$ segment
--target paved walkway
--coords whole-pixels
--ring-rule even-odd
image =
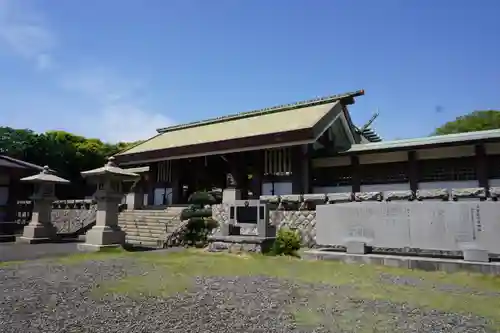
[[[60,256],[78,252],[77,246],[78,242],[73,242],[69,243],[57,243],[35,244],[2,243],[0,243],[0,262],[7,261],[12,261],[31,260],[49,257]]]

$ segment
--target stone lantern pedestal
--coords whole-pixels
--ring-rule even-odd
[[[94,197],[97,202],[97,206],[96,225],[86,233],[86,241],[82,244],[78,244],[78,248],[83,251],[98,251],[104,248],[119,247],[125,243],[125,234],[118,225],[119,204],[121,203],[124,193],[122,187],[122,182],[132,180],[139,177],[139,175],[120,168],[114,163],[114,158],[110,157],[108,163],[103,167],[88,171],[82,172],[82,176],[96,183],[97,187]]]
[[[40,174],[21,179],[21,181],[33,183],[35,188],[34,193],[31,198],[33,205],[32,217],[30,223],[24,228],[22,236],[17,239],[18,242],[27,243],[40,243],[53,241],[57,239],[57,231],[51,222],[52,204],[57,198],[55,196],[55,184],[68,184],[69,181],[55,175],[51,174],[48,166],[45,166],[43,170]]]

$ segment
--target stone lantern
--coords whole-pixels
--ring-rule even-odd
[[[35,243],[48,242],[56,239],[57,235],[57,230],[53,225],[51,220],[52,204],[57,198],[55,196],[55,184],[69,184],[69,181],[55,175],[51,174],[48,166],[45,166],[41,173],[20,179],[21,181],[35,184],[34,185],[34,192],[31,198],[33,205],[32,217],[30,223],[24,228],[22,236],[18,238],[18,242]]]
[[[125,234],[118,225],[119,205],[123,199],[124,193],[122,187],[123,181],[129,181],[140,177],[140,175],[125,170],[117,166],[114,161],[114,157],[110,157],[106,165],[96,169],[82,172],[81,175],[97,185],[97,189],[94,195],[97,205],[96,225],[86,233],[86,243],[78,245],[79,249],[85,251],[97,251],[105,247],[115,247],[122,246],[125,241]]]

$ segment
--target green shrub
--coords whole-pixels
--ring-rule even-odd
[[[296,230],[292,230],[286,227],[284,227],[279,229],[276,239],[273,246],[273,251],[272,251],[274,255],[285,255],[298,256],[297,252],[301,246],[301,238],[300,233]]]
[[[195,192],[190,196],[188,200],[190,207],[183,210],[181,214],[181,220],[188,220],[188,221],[182,234],[182,243],[187,245],[201,247],[206,244],[207,238],[213,229],[218,227],[218,222],[212,219],[212,210],[209,208],[205,208],[206,205],[211,205],[215,203],[215,200],[211,194],[206,192]]]

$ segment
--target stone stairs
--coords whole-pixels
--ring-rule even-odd
[[[151,209],[133,210],[125,210],[119,214],[118,220],[118,224],[126,234],[126,243],[131,245],[147,247],[159,248],[163,247],[163,244],[169,235],[176,231],[181,226],[180,214],[185,207],[179,207],[172,206],[165,208],[160,208],[156,207]]]

